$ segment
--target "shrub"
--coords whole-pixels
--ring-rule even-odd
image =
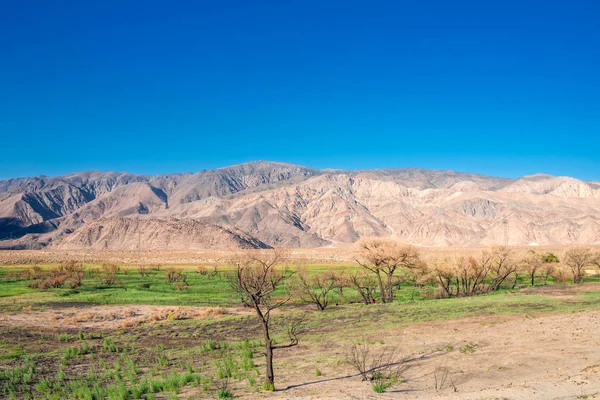
[[[86,274],[82,265],[74,262],[68,262],[45,272],[38,266],[34,266],[25,272],[25,276],[29,279],[29,287],[44,290],[50,288],[59,288],[64,287],[72,289],[81,286]]]
[[[391,383],[385,380],[381,379],[378,379],[373,381],[372,386],[373,391],[377,393],[384,393],[387,388],[391,387]]]
[[[379,393],[383,392],[394,383],[397,382],[403,367],[403,361],[398,359],[397,349],[393,348],[383,348],[376,352],[370,345],[366,343],[352,345],[346,358],[346,362],[357,371],[364,381],[373,381],[372,386],[373,390]]]
[[[200,275],[204,276],[206,276],[210,273],[209,272],[207,268],[208,267],[203,266],[199,266],[197,267],[197,271]]]
[[[102,264],[100,273],[101,275],[100,279],[102,283],[108,286],[114,285],[119,282],[118,278],[118,274],[121,270],[120,266],[113,264]]]
[[[138,267],[138,271],[140,275],[140,276],[145,277],[150,275],[151,271],[151,269],[147,266],[143,265],[139,265]]]
[[[165,276],[167,282],[173,285],[175,290],[184,291],[189,285],[187,281],[187,276],[182,270],[170,267],[172,268],[167,269]]]

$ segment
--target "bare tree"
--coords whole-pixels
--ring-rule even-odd
[[[498,290],[500,286],[510,275],[514,275],[513,287],[516,285],[519,275],[516,264],[509,249],[504,247],[497,247],[489,251],[483,251],[479,258],[469,257],[464,257],[457,259],[447,259],[436,262],[432,270],[432,274],[441,289],[442,296],[471,296]]]
[[[486,287],[485,282],[489,275],[491,268],[491,255],[484,251],[479,259],[472,257],[462,257],[457,260],[447,259],[437,262],[433,270],[433,273],[442,291],[442,296],[471,296],[483,293],[489,290],[489,286]]]
[[[461,294],[467,296],[471,296],[483,293],[485,291],[484,284],[485,280],[489,274],[490,270],[490,256],[485,252],[483,252],[479,259],[473,257],[461,258],[457,264],[459,288],[457,290],[457,294]]]
[[[551,263],[544,263],[541,268],[540,271],[540,276],[542,277],[543,285],[547,285],[548,281],[549,278],[554,275],[555,271],[556,273],[557,266]]]
[[[501,284],[512,274],[517,270],[517,266],[513,259],[511,250],[508,247],[502,246],[492,248],[491,254],[491,263],[489,275],[490,283],[489,291],[495,291],[499,289]]]
[[[358,241],[358,253],[357,262],[360,266],[376,275],[378,283],[380,296],[383,303],[392,302],[394,293],[393,290],[398,283],[395,279],[396,272],[401,268],[413,268],[421,263],[418,252],[413,246],[404,246],[397,242],[386,238],[368,238]]]
[[[353,288],[357,290],[363,301],[366,305],[375,303],[375,298],[374,294],[376,290],[377,282],[375,278],[371,275],[364,273],[360,273],[356,272],[351,274],[348,278],[349,283]]]
[[[336,286],[338,282],[338,276],[332,271],[328,271],[310,276],[306,268],[299,268],[296,272],[295,278],[293,281],[292,286],[304,302],[313,304],[317,306],[318,310],[323,311],[325,310],[329,303],[329,294]]]
[[[272,311],[281,307],[289,301],[292,296],[289,292],[280,297],[274,297],[274,292],[279,288],[283,287],[286,280],[292,276],[294,272],[285,265],[289,260],[288,254],[283,248],[265,251],[246,251],[237,254],[233,261],[235,268],[231,281],[232,288],[241,298],[243,304],[254,309],[263,331],[265,346],[266,369],[265,384],[265,389],[274,391],[273,350],[292,347],[298,345],[298,336],[301,332],[303,326],[301,321],[293,322],[288,328],[289,343],[279,345],[275,344],[271,336],[271,315]]]
[[[363,239],[358,242],[358,259],[356,260],[359,265],[365,269],[375,274],[377,281],[382,302],[385,303],[386,294],[385,293],[382,274],[386,255],[383,243],[377,238],[366,238],[368,239]]]
[[[591,264],[595,261],[595,256],[589,248],[575,248],[567,251],[563,259],[564,264],[571,270],[573,277],[573,283],[581,283],[583,276],[583,268]]]
[[[544,257],[538,253],[532,250],[531,249],[523,259],[522,262],[523,269],[528,275],[530,280],[531,286],[535,286],[535,280],[538,273],[540,273],[544,263]]]
[[[441,296],[445,297],[449,297],[453,295],[453,291],[452,287],[456,274],[456,270],[452,264],[448,260],[444,260],[434,263],[436,264],[433,269],[437,282],[441,290]]]

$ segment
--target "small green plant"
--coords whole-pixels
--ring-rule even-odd
[[[372,384],[372,390],[376,393],[384,393],[390,386],[391,388],[391,383],[386,381],[382,379],[378,380],[375,380]]]
[[[115,353],[119,351],[118,347],[114,343],[110,338],[105,338],[103,342],[103,349],[109,352],[111,352]]]
[[[320,369],[316,368],[316,373],[315,373],[317,377],[320,377],[322,375],[322,371],[321,373]]]
[[[65,333],[66,334],[59,334],[57,337],[58,341],[62,342],[66,342],[70,341],[70,337],[69,335]]]
[[[217,395],[219,399],[227,399],[232,398],[234,397],[232,392],[227,389],[220,389],[217,391]]]
[[[473,344],[467,343],[459,349],[460,353],[467,354],[474,353],[476,349],[478,346],[477,344]]]

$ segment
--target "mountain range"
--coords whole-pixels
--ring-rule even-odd
[[[351,171],[345,170],[319,170],[285,163],[257,161],[198,173],[157,175],[153,176],[110,172],[82,172],[56,177],[41,176],[0,181],[0,248],[111,249],[177,249],[290,247],[306,248],[348,245],[363,237],[380,236],[424,246],[479,246],[505,243],[513,245],[600,244],[600,182],[540,174],[511,179],[467,173],[412,168]]]

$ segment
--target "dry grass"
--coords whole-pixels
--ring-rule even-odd
[[[222,263],[231,257],[231,250],[199,250],[195,251],[183,250],[148,250],[139,252],[135,251],[99,250],[45,250],[8,250],[0,251],[0,265],[28,264],[32,265],[37,263],[58,264],[73,261],[80,263],[92,263],[96,264],[111,263],[137,265],[147,265],[151,267],[163,265],[190,265]],[[327,264],[354,263],[355,256],[353,245],[347,245],[346,247],[313,249],[290,249],[290,256],[295,262]],[[469,256],[484,249],[484,247],[428,247],[416,246],[424,259],[433,258]],[[529,250],[533,249],[542,253],[548,252],[562,253],[569,249],[578,246],[510,246],[517,255],[523,255]],[[600,246],[584,246],[596,251],[600,251]]]

